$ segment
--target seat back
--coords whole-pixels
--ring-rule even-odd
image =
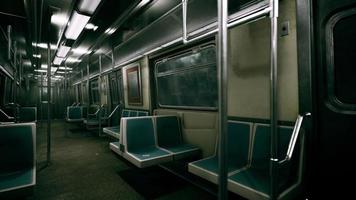
[[[138,112],[137,116],[148,116],[148,112],[146,111],[138,111],[137,114]]]
[[[129,117],[130,112],[131,111],[124,109],[123,108],[121,117]]]
[[[157,139],[158,146],[164,147],[168,147],[177,145],[182,143],[181,125],[177,116],[155,116],[154,121],[155,119],[155,125],[156,129]]]
[[[36,127],[35,123],[18,123],[16,124],[0,125],[0,178],[2,174],[7,174],[23,170],[31,169],[35,167],[35,140],[36,142],[35,135]]]
[[[131,110],[130,109],[129,117],[137,117],[138,114],[137,111]]]
[[[73,107],[69,106],[71,107],[67,107],[67,119],[81,119],[82,117],[82,108],[80,107]]]
[[[229,121],[228,124],[228,158],[229,162],[234,163],[240,165],[247,165],[249,156],[249,152],[251,137],[252,127],[252,123],[233,121]]]
[[[19,112],[19,118],[20,122],[37,122],[37,107],[20,107]]]
[[[252,156],[251,167],[261,169],[265,169],[269,167],[269,163],[271,156],[270,149],[271,133],[270,126],[265,124],[256,124],[254,132],[255,132],[252,152]],[[284,159],[288,148],[289,142],[291,136],[293,131],[293,127],[282,126],[278,126],[277,130],[279,135],[278,148],[279,153],[278,158],[279,160]]]
[[[132,118],[128,117],[130,118],[123,118],[122,121],[124,125],[124,141],[127,151],[132,151],[140,149],[143,149],[147,147],[155,146],[155,139],[153,123],[153,118],[151,117],[142,117]]]

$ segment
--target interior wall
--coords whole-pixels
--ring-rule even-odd
[[[252,118],[265,119],[270,119],[270,23],[270,19],[266,18],[252,23],[230,29],[229,34],[229,54],[228,81],[228,115],[231,116]],[[285,0],[280,2],[280,14],[278,20],[278,112],[279,120],[290,121],[295,121],[298,113],[298,80],[297,57],[296,24],[296,11],[295,0]],[[281,37],[281,24],[289,21],[289,34],[285,36]]]
[[[145,57],[136,62],[123,67],[122,70],[123,84],[124,92],[125,108],[133,109],[150,110],[150,83],[148,58],[145,55]],[[128,100],[127,74],[126,70],[131,67],[137,64],[138,62],[140,66],[141,90],[142,100],[143,101],[142,105],[129,105]]]

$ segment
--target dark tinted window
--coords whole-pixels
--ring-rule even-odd
[[[217,108],[217,76],[216,61],[215,46],[210,46],[199,50],[186,53],[156,63],[155,73],[157,84],[157,98],[158,102],[161,107],[176,107],[197,108],[201,109],[208,108]]]
[[[347,17],[340,20],[335,24],[333,32],[334,48],[334,53],[335,85],[334,89],[335,95],[339,101],[349,104],[356,104],[356,27],[356,15],[352,15],[354,16]]]

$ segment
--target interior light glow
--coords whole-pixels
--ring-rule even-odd
[[[113,34],[116,30],[115,28],[109,28],[107,29],[106,29],[105,33],[109,35]]]
[[[79,36],[82,31],[88,22],[90,18],[89,16],[83,15],[76,12],[78,11],[74,11],[71,17],[70,22],[65,33],[65,37],[68,39],[76,40]]]
[[[102,1],[100,0],[81,0],[78,6],[78,7],[81,12],[90,13],[88,14],[93,14],[96,9],[100,3]]]
[[[36,69],[33,71],[43,73],[47,72],[47,70],[41,69]]]
[[[33,57],[37,58],[41,58],[41,55],[39,54],[33,54]]]
[[[72,70],[72,68],[66,67],[59,67],[60,70]]]
[[[63,59],[64,58],[62,58],[55,56],[53,63],[55,65],[60,65],[62,63]]]
[[[142,0],[138,5],[139,8],[144,6],[150,2],[150,0]]]
[[[96,31],[97,29],[99,27],[91,23],[89,23],[84,27],[87,29],[92,29],[90,30]]]
[[[53,14],[51,17],[51,23],[58,26],[62,26],[66,24],[67,23],[67,19],[66,15],[57,13],[58,14]]]
[[[74,63],[75,62],[80,62],[80,60],[76,58],[72,58],[70,57],[66,59],[66,62]]]
[[[67,56],[68,52],[70,51],[70,47],[62,45],[63,46],[60,46],[58,51],[57,54],[58,57],[62,57],[62,58]]]
[[[73,53],[82,55],[83,54],[88,54],[91,52],[89,51],[85,48],[83,48],[77,47],[79,48],[72,49],[72,51]]]

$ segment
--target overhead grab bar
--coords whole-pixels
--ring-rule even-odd
[[[289,142],[287,153],[285,159],[279,162],[280,164],[290,160],[292,157],[296,143],[298,138],[303,121],[305,117],[310,117],[311,115],[312,114],[308,112],[301,115],[298,115],[297,119],[294,126],[293,132],[291,138]]]
[[[9,120],[14,120],[15,118],[8,115],[1,109],[0,108],[0,112]]]

